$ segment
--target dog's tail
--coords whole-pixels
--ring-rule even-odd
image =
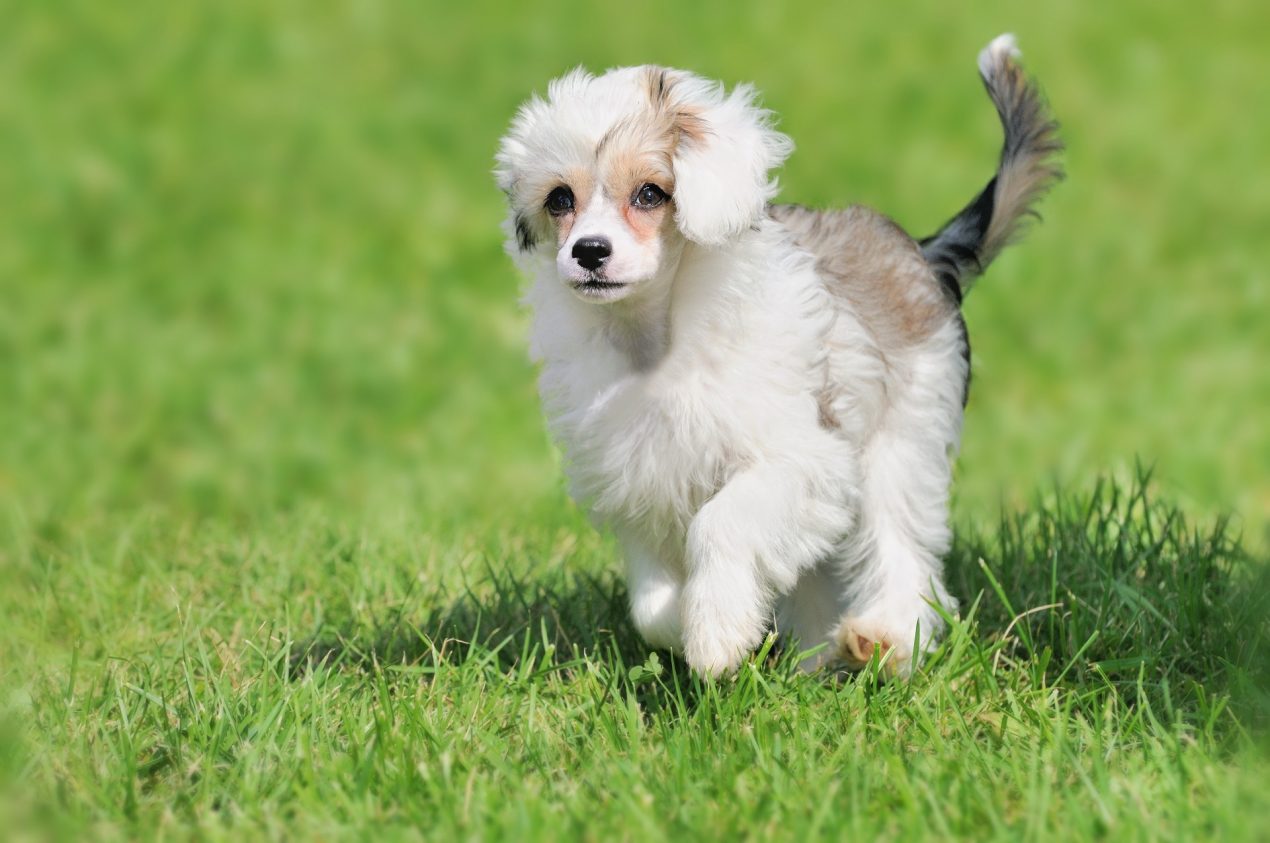
[[[1037,217],[1032,205],[1063,175],[1060,166],[1051,159],[1063,146],[1057,136],[1058,125],[1049,113],[1036,85],[1027,78],[1018,62],[1019,54],[1013,35],[1000,35],[978,54],[978,67],[983,81],[1000,117],[1005,137],[997,172],[980,194],[933,235],[920,241],[922,253],[946,288],[960,302],[974,280],[1021,231],[1028,217]]]

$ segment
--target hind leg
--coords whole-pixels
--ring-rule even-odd
[[[942,577],[942,557],[949,549],[948,504],[952,459],[959,441],[965,365],[958,349],[948,348],[913,358],[910,378],[903,391],[897,391],[885,418],[862,452],[862,492],[857,529],[849,539],[842,563],[848,582],[845,601],[849,607],[835,634],[838,654],[849,666],[864,666],[877,650],[887,655],[886,664],[891,673],[903,675],[910,671],[916,656],[933,645],[944,624],[936,605],[953,612],[956,604],[945,589]]]
[[[893,673],[906,674],[911,668],[914,656],[932,645],[944,624],[934,604],[953,610],[955,605],[943,586],[941,558],[949,546],[950,532],[947,525],[947,480],[946,456],[931,453],[920,460],[921,450],[887,437],[873,443],[865,458],[867,466],[859,529],[850,542],[846,558],[848,574],[848,612],[835,633],[839,656],[852,667],[862,667],[878,649],[888,656],[887,664]],[[932,466],[928,460],[937,456],[943,459],[945,468]]]
[[[825,561],[803,574],[795,587],[778,601],[776,621],[778,631],[784,640],[797,642],[800,653],[821,646],[819,651],[800,661],[800,670],[811,671],[830,664],[838,659],[836,652],[835,631],[845,612],[841,579],[834,563]]]

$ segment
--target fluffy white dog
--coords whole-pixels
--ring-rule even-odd
[[[941,612],[956,609],[942,582],[941,557],[949,548],[948,493],[969,377],[969,347],[959,304],[971,282],[1010,240],[1034,201],[1060,174],[1049,158],[1061,147],[1038,92],[1021,71],[1012,37],[1002,35],[979,55],[979,70],[1004,126],[1005,142],[997,174],[974,200],[934,236],[917,242],[887,217],[862,207],[820,211],[770,203],[777,190],[770,174],[793,149],[746,85],[732,90],[685,72],[650,66],[616,69],[597,77],[578,69],[551,83],[546,100],[535,97],[521,108],[497,155],[496,178],[509,199],[508,248],[531,278],[532,354],[542,367],[540,389],[551,431],[565,451],[573,496],[617,535],[624,550],[633,621],[648,644],[680,652],[694,671],[713,675],[734,670],[772,626],[808,646],[829,642],[805,667],[836,661],[860,667],[878,652],[893,672],[905,673],[942,630]]]

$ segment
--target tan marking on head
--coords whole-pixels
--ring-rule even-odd
[[[679,140],[695,144],[701,144],[710,133],[709,125],[696,109],[687,105],[683,105],[676,109],[674,116],[674,124]]]
[[[645,78],[650,107],[663,123],[665,131],[670,135],[672,148],[683,140],[694,143],[701,142],[709,133],[708,126],[696,108],[679,100],[675,95],[675,72],[659,66],[647,66]]]
[[[633,146],[625,146],[620,149],[614,149],[603,163],[602,172],[605,193],[615,201],[628,203],[638,189],[645,184],[655,184],[668,195],[673,195],[674,179],[669,159],[661,149]]]
[[[672,85],[669,70],[662,66],[650,65],[645,68],[645,82],[650,103],[654,109],[660,110],[665,107],[668,102]]]
[[[559,217],[553,218],[556,223],[556,232],[557,248],[563,245],[567,240],[576,219],[576,214],[569,214]]]
[[[527,194],[530,198],[528,204],[533,219],[538,226],[548,231],[554,231],[558,246],[566,241],[575,220],[587,207],[593,199],[596,183],[594,174],[589,168],[575,167],[563,172],[545,172],[537,183],[528,188]],[[574,199],[574,208],[572,212],[557,216],[550,214],[545,208],[546,199],[553,190],[563,185],[572,191]]]
[[[636,240],[642,244],[646,244],[666,234],[667,230],[673,223],[673,214],[669,213],[671,203],[667,202],[655,208],[649,209],[641,209],[627,205],[624,210],[623,215]]]
[[[647,243],[659,236],[672,204],[671,199],[656,208],[647,209],[634,207],[631,200],[645,184],[653,184],[673,198],[674,178],[672,166],[673,138],[657,114],[630,117],[606,134],[607,142],[598,161],[604,196],[619,209],[626,224],[640,243]]]

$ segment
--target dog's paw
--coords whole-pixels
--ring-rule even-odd
[[[839,659],[852,669],[860,669],[866,666],[876,654],[880,657],[882,670],[888,677],[907,676],[912,670],[914,632],[912,628],[905,630],[901,624],[887,624],[883,620],[849,616],[841,622],[834,636]]]
[[[770,614],[770,601],[753,565],[729,564],[726,560],[755,558],[755,554],[744,547],[729,547],[726,530],[713,531],[708,503],[694,521],[689,532],[689,552],[694,564],[682,594],[684,657],[693,672],[706,677],[734,673],[745,657],[762,642]]]
[[[720,606],[716,603],[712,612],[698,611],[687,626],[683,643],[683,658],[694,673],[703,677],[719,677],[735,673],[745,659],[763,640],[766,630],[761,614],[756,612],[730,613],[725,610],[736,606]]]
[[[734,673],[744,657],[744,651],[739,648],[726,646],[714,641],[706,642],[689,640],[686,644],[683,657],[693,672],[701,676],[718,677]]]

